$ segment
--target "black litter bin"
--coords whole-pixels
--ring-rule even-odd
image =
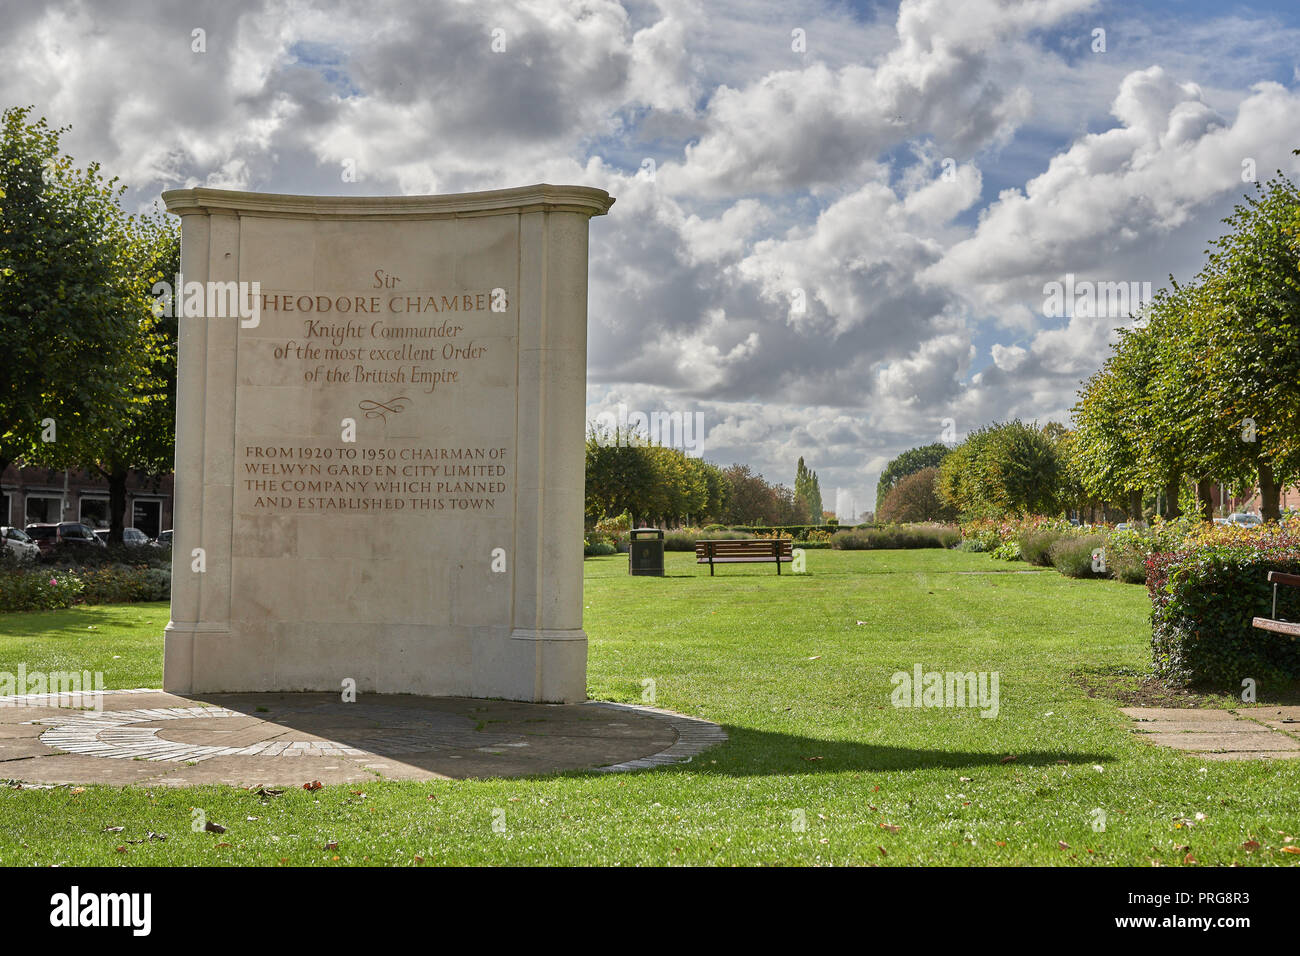
[[[656,528],[639,528],[631,530],[629,545],[629,574],[643,576],[664,576],[664,531]]]

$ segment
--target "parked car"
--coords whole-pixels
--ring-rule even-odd
[[[1214,517],[1213,522],[1217,525],[1228,525],[1232,523],[1227,517]]]
[[[1248,513],[1234,513],[1228,516],[1228,523],[1241,526],[1254,526],[1261,525],[1263,522],[1261,517],[1257,515]]]
[[[153,546],[157,543],[149,538],[144,532],[132,527],[123,528],[123,544],[130,547]],[[107,545],[110,529],[99,529],[94,531],[96,538]]]
[[[39,553],[39,546],[19,527],[0,527],[0,536],[5,546],[21,560],[34,560]]]
[[[168,529],[160,532],[157,539],[157,544],[165,546],[170,546],[172,542],[173,529]]]
[[[77,522],[63,522],[61,523],[40,523],[28,525],[25,530],[29,537],[35,541],[42,553],[47,553],[57,548],[64,547],[80,548],[85,547],[105,547],[104,543],[98,539],[90,528]]]

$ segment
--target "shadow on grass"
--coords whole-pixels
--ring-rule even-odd
[[[0,613],[0,638],[15,638],[85,637],[88,627],[125,627],[132,622],[123,621],[123,612],[138,610],[143,616],[160,607],[167,607],[167,602],[140,602],[130,605],[78,605],[63,609]]]
[[[759,731],[741,727],[724,726],[729,738],[727,742],[696,756],[689,763],[674,765],[680,770],[729,776],[801,775],[815,773],[871,772],[896,770],[955,769],[1005,766],[1009,768],[1083,764],[1089,765],[1111,762],[1113,757],[1065,748],[1053,750],[974,751],[918,748],[849,741],[826,740],[813,737]]]

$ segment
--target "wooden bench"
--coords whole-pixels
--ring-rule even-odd
[[[792,539],[711,539],[701,540],[696,543],[697,564],[709,564],[711,577],[716,564],[739,563],[775,563],[778,576],[781,572],[781,562],[792,562]]]
[[[1287,621],[1277,618],[1277,588],[1279,584],[1296,587],[1300,587],[1300,575],[1290,574],[1275,571],[1268,573],[1268,581],[1274,585],[1272,612],[1272,618],[1255,617],[1252,622],[1254,627],[1265,630],[1288,635],[1292,637],[1300,637],[1300,623]]]

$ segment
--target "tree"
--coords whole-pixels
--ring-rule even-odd
[[[1210,256],[1201,277],[1204,293],[1201,319],[1203,357],[1215,363],[1202,368],[1204,423],[1215,430],[1216,444],[1227,467],[1247,465],[1258,475],[1262,517],[1274,520],[1280,517],[1280,489],[1300,476],[1300,231],[1300,190],[1280,172],[1236,207],[1224,221],[1232,230],[1212,242]]]
[[[748,465],[734,464],[724,471],[730,491],[726,514],[726,523],[734,525],[765,524],[777,524],[777,504],[774,489],[759,475],[753,473]]]
[[[1143,457],[1143,449],[1151,442],[1150,394],[1154,368],[1150,334],[1142,330],[1121,330],[1119,342],[1100,370],[1084,383],[1073,411],[1076,427],[1068,444],[1070,455],[1067,471],[1089,495],[1102,501],[1124,501],[1130,521],[1141,519],[1143,488],[1148,479],[1147,461]]]
[[[792,522],[799,523],[822,524],[824,519],[822,497],[818,478],[816,474],[805,466],[804,460],[801,456],[798,460],[794,489],[795,496],[802,499],[804,503],[803,509],[808,513],[808,520],[804,522]]]
[[[945,444],[937,442],[932,444],[909,449],[888,462],[879,477],[876,490],[876,510],[879,512],[886,496],[895,483],[907,476],[929,467],[938,467],[951,450]]]
[[[139,284],[129,222],[117,202],[124,189],[100,174],[97,163],[80,170],[59,149],[61,129],[52,129],[44,118],[29,122],[30,108],[10,108],[0,118],[0,270],[0,337],[6,352],[0,373],[0,471],[17,458],[54,468],[78,467],[90,458],[104,431],[118,427],[131,397],[131,376],[127,367],[137,338],[137,321],[149,308],[147,293]]]
[[[706,502],[699,516],[699,525],[722,521],[728,506],[731,490],[723,469],[716,465],[699,459],[692,459],[694,466],[700,473],[706,487]]]
[[[935,486],[940,469],[932,466],[920,470],[904,477],[892,487],[878,513],[880,521],[902,523],[906,522],[951,521],[957,518],[956,510],[941,500]]]
[[[655,479],[655,471],[640,436],[619,430],[605,431],[593,424],[589,428],[586,446],[585,479],[585,507],[588,520],[593,523],[603,518],[629,512],[635,521],[645,514]]]
[[[585,508],[588,522],[593,524],[607,517],[628,513],[639,526],[648,523],[672,526],[722,515],[730,492],[725,474],[716,466],[688,456],[681,450],[654,444],[643,434],[615,429],[609,430],[591,422],[586,445],[585,480]]]
[[[109,486],[110,521],[109,540],[120,544],[125,523],[126,485],[132,470],[160,475],[172,469],[174,460],[177,341],[177,318],[158,309],[139,317],[135,325],[137,340],[128,357],[131,376],[131,396],[119,422],[97,433],[88,444],[87,468],[104,476]],[[179,237],[173,223],[160,215],[135,220],[131,251],[136,261],[134,271],[142,288],[147,290],[165,278],[169,283],[180,270]]]
[[[990,425],[972,432],[963,443],[946,456],[939,468],[936,488],[943,503],[964,515],[973,517],[1040,514],[1054,514],[1060,511],[1064,470],[1053,441],[1040,428],[1015,421]]]

